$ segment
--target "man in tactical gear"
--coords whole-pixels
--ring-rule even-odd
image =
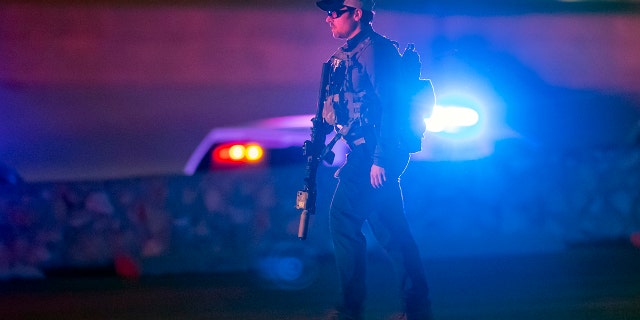
[[[397,101],[397,82],[401,68],[401,57],[394,42],[376,33],[372,28],[373,10],[373,0],[323,0],[316,2],[317,6],[327,12],[326,20],[334,37],[346,40],[346,44],[337,50],[331,59],[330,87],[324,101],[323,118],[326,123],[333,126],[351,148],[346,163],[335,173],[339,181],[334,194],[330,211],[330,223],[341,289],[342,301],[331,317],[335,319],[362,319],[365,299],[366,257],[366,241],[361,229],[366,219],[376,238],[389,255],[399,276],[402,300],[404,304],[403,317],[410,320],[431,319],[431,314],[427,283],[420,255],[405,218],[403,201],[399,180],[407,165],[410,153],[403,147]]]

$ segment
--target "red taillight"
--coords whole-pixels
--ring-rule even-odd
[[[224,164],[230,164],[234,163],[238,164],[245,163],[258,163],[263,159],[264,151],[262,147],[256,143],[230,143],[217,146],[212,153],[212,157],[213,163]]]

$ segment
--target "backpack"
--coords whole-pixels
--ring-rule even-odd
[[[424,119],[430,116],[433,110],[435,103],[435,95],[431,81],[427,79],[420,78],[421,63],[419,54],[415,49],[414,44],[409,43],[401,56],[401,75],[402,79],[399,80],[398,94],[401,108],[398,117],[399,122],[397,127],[401,129],[400,142],[401,146],[410,153],[420,152],[422,148],[422,141],[425,135],[426,129],[426,125]]]

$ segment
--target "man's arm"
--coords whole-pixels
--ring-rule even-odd
[[[379,166],[375,164],[373,164],[371,168],[370,174],[371,184],[374,188],[379,188],[383,186],[383,185],[386,181],[386,173],[384,168]]]
[[[400,56],[395,46],[388,42],[376,43],[363,52],[361,59],[377,97],[379,108],[379,121],[377,125],[376,132],[377,143],[374,152],[373,159],[374,165],[371,170],[371,178],[372,186],[379,187],[386,181],[385,170],[384,172],[385,163],[391,152],[396,152],[398,141],[398,131],[395,125],[396,82],[400,68]]]

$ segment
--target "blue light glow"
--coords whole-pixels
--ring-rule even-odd
[[[297,290],[308,287],[317,279],[318,273],[318,263],[314,252],[310,252],[303,247],[297,245],[281,243],[276,245],[263,257],[257,261],[257,270],[260,276],[268,285],[279,289],[290,290]]]
[[[459,132],[461,128],[475,126],[479,120],[479,116],[478,112],[470,108],[455,106],[440,106],[436,105],[431,116],[425,120],[426,127],[428,131],[436,133],[441,132],[445,132],[452,133]]]
[[[485,132],[485,126],[487,122],[486,108],[482,102],[476,97],[471,95],[467,92],[458,91],[456,90],[438,96],[437,104],[434,108],[430,117],[425,120],[426,128],[431,134],[456,141],[481,139]]]
[[[427,131],[423,144],[421,152],[412,155],[412,159],[418,161],[430,160],[439,161],[460,161],[483,158],[493,153],[495,141],[498,137],[500,124],[495,124],[501,117],[498,104],[491,93],[490,88],[483,86],[472,86],[468,83],[460,88],[456,86],[444,87],[438,91],[437,102],[430,117],[424,119]]]

